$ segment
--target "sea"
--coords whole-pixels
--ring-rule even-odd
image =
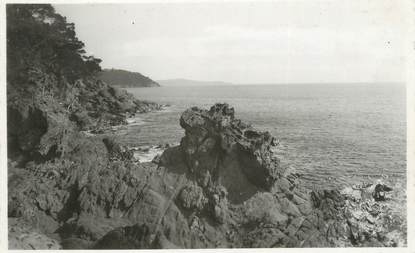
[[[297,84],[275,85],[239,85],[132,88],[125,89],[139,99],[170,105],[163,111],[140,114],[118,133],[121,140],[129,146],[153,146],[167,143],[178,144],[185,133],[178,123],[182,112],[188,108],[195,106],[208,109],[215,103],[226,103],[235,108],[236,116],[261,131],[268,131],[280,141],[276,154],[284,164],[288,164],[297,170],[308,185],[329,188],[337,188],[352,184],[384,180],[391,181],[406,190],[406,88],[404,84],[390,83],[360,84]]]

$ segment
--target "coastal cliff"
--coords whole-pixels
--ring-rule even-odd
[[[195,107],[182,112],[179,123],[185,132],[179,145],[168,148],[151,162],[143,163],[134,158],[133,151],[122,145],[105,128],[125,123],[128,116],[160,109],[160,105],[135,99],[132,95],[108,85],[96,77],[100,70],[99,59],[86,55],[82,42],[75,37],[74,25],[70,24],[49,5],[36,5],[13,4],[7,6],[7,29],[8,189],[9,248],[14,249],[87,249],[167,248],[266,247],[402,246],[406,244],[406,219],[395,213],[390,203],[394,190],[382,181],[343,189],[305,189],[301,176],[294,168],[284,165],[274,153],[279,144],[271,133],[260,131],[238,119],[233,108],[226,104],[215,104],[208,110]]]
[[[24,162],[32,160],[45,160],[65,154],[65,143],[72,133],[82,130],[99,131],[113,125],[126,124],[126,118],[135,114],[161,109],[161,106],[155,103],[137,100],[130,94],[122,90],[117,89],[99,80],[97,75],[101,69],[99,65],[101,60],[91,56],[87,56],[83,48],[84,44],[76,37],[74,24],[66,22],[65,18],[56,13],[52,6],[39,4],[32,5],[18,4],[7,5],[7,105],[8,147],[9,158],[19,162]]]
[[[105,130],[115,125],[127,124],[127,118],[136,114],[162,109],[157,103],[138,100],[125,91],[117,89],[100,80],[97,75],[101,69],[99,65],[101,60],[86,54],[83,43],[76,37],[74,25],[57,13],[51,5],[43,4],[8,4],[7,9],[7,119],[8,163],[8,206],[9,228],[9,247],[20,249],[44,249],[61,248],[60,238],[49,239],[59,234],[59,229],[63,223],[78,212],[78,207],[71,205],[82,184],[79,176],[89,175],[98,180],[99,176],[90,174],[100,171],[96,168],[107,164],[108,156],[117,156],[113,151],[110,155],[105,151],[112,143],[89,137],[91,133],[105,133]],[[113,187],[112,183],[105,183],[109,187]]]

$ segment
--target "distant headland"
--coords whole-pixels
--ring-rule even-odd
[[[136,72],[126,71],[128,70],[115,69],[103,69],[99,74],[99,79],[111,85],[118,87],[130,88],[139,87],[159,87],[160,85],[148,77]]]

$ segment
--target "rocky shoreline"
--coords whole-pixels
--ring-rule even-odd
[[[86,53],[83,42],[76,37],[74,23],[69,23],[49,4],[7,4],[7,79],[8,223],[9,249],[128,249],[286,247],[391,247],[406,245],[406,210],[395,202],[396,187],[388,182],[376,182],[344,189],[307,189],[299,173],[293,168],[280,162],[273,150],[278,147],[278,142],[270,133],[260,131],[236,118],[234,109],[226,104],[215,104],[208,110],[193,107],[183,112],[180,118],[180,126],[186,131],[179,145],[142,148],[135,149],[121,145],[113,134],[129,123],[134,115],[162,109],[162,105],[137,99],[126,91],[114,88],[98,78],[101,60]],[[159,154],[153,158],[143,156],[152,151]]]
[[[68,145],[65,155],[40,163],[28,164],[22,170],[9,163],[9,247],[14,248],[50,249],[54,248],[75,249],[179,248],[254,247],[393,247],[406,245],[406,218],[394,212],[390,202],[394,191],[383,182],[372,182],[366,185],[352,186],[342,190],[304,189],[300,175],[292,168],[281,164],[272,151],[277,142],[268,132],[261,132],[235,118],[233,109],[226,104],[216,104],[209,110],[194,108],[186,110],[180,118],[180,125],[186,130],[179,146],[168,147],[151,162],[141,163],[135,159],[133,150],[118,144],[114,138],[94,136],[90,137],[75,131],[71,137],[74,143]]]

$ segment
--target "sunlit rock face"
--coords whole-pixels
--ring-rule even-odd
[[[185,162],[191,173],[195,175],[202,185],[206,186],[210,182],[222,185],[227,189],[229,200],[233,203],[240,203],[253,195],[258,191],[269,190],[278,178],[283,170],[279,166],[279,161],[272,154],[271,147],[276,143],[275,138],[271,136],[268,132],[262,132],[257,130],[235,118],[234,109],[225,104],[216,104],[208,110],[203,110],[196,108],[192,108],[185,111],[180,118],[180,126],[185,129],[185,137],[182,138],[180,146],[183,153]]]

